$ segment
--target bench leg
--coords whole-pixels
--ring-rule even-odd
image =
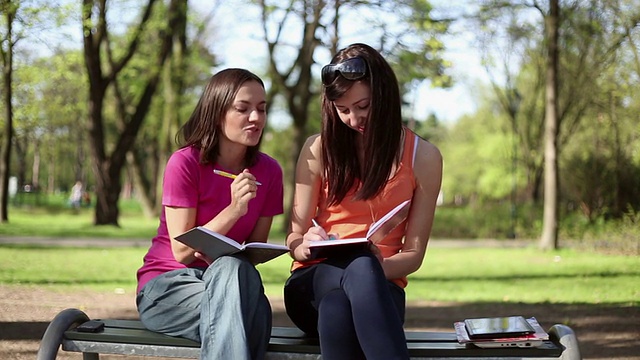
[[[83,353],[83,360],[99,360],[99,354],[97,353]]]
[[[80,310],[76,309],[66,309],[57,314],[48,326],[40,344],[37,355],[37,360],[55,360],[65,332],[71,327],[75,325],[76,326],[90,320],[86,314]]]
[[[565,360],[581,360],[582,358],[580,353],[578,341],[576,336],[573,330],[568,326],[561,324],[556,324],[551,327],[549,331],[550,336],[555,337],[565,348],[560,359]]]

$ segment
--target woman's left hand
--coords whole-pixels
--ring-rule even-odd
[[[214,261],[203,253],[195,251],[194,255],[196,258],[205,261],[209,266]]]

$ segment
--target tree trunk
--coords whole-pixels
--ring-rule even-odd
[[[306,140],[306,132],[302,131],[299,127],[293,127],[293,131],[294,145],[292,155],[287,161],[290,161],[292,166],[288,168],[293,169],[293,174],[295,174],[297,161],[301,150]],[[285,200],[284,204],[288,204],[290,210],[293,206],[295,183],[295,176],[289,176],[288,181],[289,181],[288,188],[292,190],[285,193]],[[285,211],[284,218],[281,229],[285,234],[288,232],[289,225],[291,221],[291,211]]]
[[[105,94],[108,86],[115,82],[119,72],[123,69],[136,52],[142,30],[151,15],[151,10],[155,0],[148,0],[142,19],[123,57],[116,62],[110,55],[108,59],[110,72],[104,76],[102,67],[105,60],[101,52],[104,48],[109,49],[107,31],[106,0],[101,0],[97,7],[99,12],[98,19],[93,18],[93,0],[84,0],[83,12],[84,54],[90,84],[89,115],[89,133],[92,141],[91,146],[93,168],[96,180],[96,208],[94,225],[118,225],[118,202],[122,186],[120,178],[122,170],[126,163],[126,155],[132,147],[149,108],[158,84],[160,71],[171,51],[171,40],[175,29],[186,16],[186,2],[179,0],[172,0],[167,10],[168,18],[167,30],[163,32],[158,57],[149,72],[149,76],[137,104],[131,106],[133,113],[126,115],[128,121],[123,121],[124,127],[115,142],[113,151],[108,157],[105,151],[104,120],[102,114]]]
[[[559,0],[550,0],[550,13],[545,19],[547,38],[546,100],[545,125],[545,144],[544,149],[545,161],[544,168],[545,172],[544,181],[544,207],[542,235],[539,244],[541,249],[550,250],[558,248],[558,190],[559,186],[558,171],[557,147],[558,125],[558,64],[559,52],[558,45],[560,16],[559,11]]]
[[[131,171],[131,177],[136,196],[140,203],[144,216],[151,219],[157,216],[155,209],[155,200],[152,194],[153,190],[151,185],[148,181],[143,170],[143,166],[133,150],[130,150],[127,155],[127,162]]]
[[[32,176],[31,180],[32,188],[36,191],[40,191],[39,175],[40,177],[40,167],[41,159],[39,142],[35,140],[34,145],[34,151],[32,169]],[[49,172],[50,178],[54,173]],[[51,156],[51,152],[50,154],[49,156]]]
[[[0,49],[0,53],[3,63],[3,98],[5,113],[4,141],[1,146],[0,151],[0,223],[4,223],[8,222],[9,183],[13,129],[12,86],[13,64],[13,40],[12,25],[19,5],[12,5],[10,1],[1,1],[2,9],[4,13],[6,29],[6,37],[4,43]]]
[[[8,208],[9,194],[8,189],[9,183],[11,156],[11,147],[13,131],[12,94],[12,48],[10,47],[7,52],[2,54],[5,60],[3,70],[4,102],[5,114],[4,140],[1,147],[0,152],[0,223],[4,223],[8,222]]]

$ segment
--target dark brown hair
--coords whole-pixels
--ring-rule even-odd
[[[340,50],[333,58],[330,64],[336,64],[353,57],[359,56],[365,60],[368,68],[366,76],[356,81],[363,81],[369,85],[371,96],[369,114],[364,127],[364,137],[363,146],[365,163],[360,165],[356,152],[356,139],[358,133],[344,125],[340,119],[333,103],[348,91],[355,83],[339,75],[332,84],[323,87],[321,96],[322,106],[322,155],[325,179],[328,179],[328,201],[329,205],[340,203],[355,184],[359,184],[355,196],[355,200],[366,200],[375,197],[384,187],[394,165],[399,164],[400,158],[399,148],[402,135],[401,100],[397,79],[391,67],[378,51],[365,44],[357,43]]]
[[[176,141],[181,148],[194,146],[200,149],[200,163],[204,164],[216,162],[219,155],[219,139],[221,135],[221,128],[226,114],[232,105],[237,93],[244,83],[248,81],[257,81],[264,89],[264,83],[258,76],[245,69],[230,68],[220,71],[211,77],[189,119],[181,128],[176,136]],[[248,148],[245,157],[245,168],[254,164],[262,138],[258,144]]]

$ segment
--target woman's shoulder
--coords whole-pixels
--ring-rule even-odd
[[[307,138],[305,142],[304,147],[307,147],[319,149],[321,145],[321,135],[318,133],[311,135]]]
[[[200,150],[194,146],[186,146],[178,149],[173,152],[172,156],[193,157],[198,158],[200,153]]]
[[[409,128],[405,127],[405,134],[408,135],[408,141],[415,141],[412,139],[416,139],[415,143],[416,149],[415,148],[416,155],[415,157],[416,165],[420,165],[419,161],[436,162],[442,162],[442,156],[437,146],[422,137]]]
[[[440,176],[441,176],[443,164],[443,157],[437,146],[429,141],[419,137],[417,144],[416,154],[414,166],[414,173],[418,179],[422,176],[427,176],[431,178],[434,174]]]
[[[187,146],[178,149],[172,153],[169,159],[169,163],[186,163],[197,164],[199,163],[200,153],[199,149],[192,146]]]
[[[281,166],[277,160],[269,155],[263,152],[258,152],[256,162],[257,165],[268,168],[281,168]]]
[[[304,150],[308,151],[316,156],[320,155],[322,143],[320,134],[314,134],[310,136],[309,136],[305,142],[303,149]]]
[[[299,155],[296,170],[296,177],[301,176],[301,172],[307,175],[312,174],[320,174],[322,170],[322,166],[321,162],[322,157],[321,148],[321,138],[320,134],[315,134],[308,137],[301,150]]]
[[[262,152],[258,152],[255,165],[251,167],[251,171],[255,177],[264,182],[263,178],[264,179],[268,178],[273,180],[277,183],[282,184],[283,178],[283,172],[282,167],[276,159]]]

